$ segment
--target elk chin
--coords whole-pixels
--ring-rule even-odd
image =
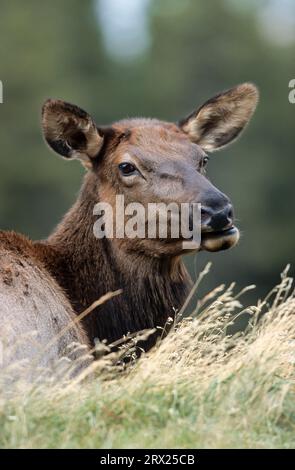
[[[233,226],[228,229],[223,231],[210,232],[206,232],[202,234],[201,245],[201,249],[207,251],[214,252],[228,249],[234,247],[238,242],[240,237],[240,233],[237,227]]]

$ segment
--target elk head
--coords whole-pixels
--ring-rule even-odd
[[[86,180],[96,189],[91,192],[94,204],[103,201],[115,207],[116,196],[123,195],[125,205],[139,203],[145,208],[151,203],[201,204],[201,240],[200,249],[215,251],[229,248],[235,245],[239,238],[239,232],[234,223],[232,205],[228,197],[216,188],[206,177],[206,167],[208,160],[208,154],[225,146],[237,138],[249,121],[255,109],[258,98],[258,91],[253,84],[245,83],[219,94],[206,102],[186,118],[175,124],[152,119],[131,119],[120,121],[107,128],[99,127],[87,113],[77,107],[59,100],[47,100],[43,108],[43,129],[45,138],[50,147],[67,159],[78,158],[90,172]],[[125,251],[135,251],[156,257],[177,255],[183,252],[181,235],[177,238],[157,236],[151,239],[147,234],[142,237],[113,239],[116,246]],[[148,223],[146,218],[142,224]]]

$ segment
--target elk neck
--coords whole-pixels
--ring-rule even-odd
[[[180,257],[162,258],[155,258],[134,252],[128,253],[115,247],[111,239],[96,239],[93,233],[93,225],[95,221],[93,214],[94,205],[98,202],[98,184],[94,174],[88,172],[77,200],[53,233],[46,241],[37,244],[40,255],[47,268],[64,290],[77,314],[81,312],[107,292],[122,289],[122,294],[108,301],[85,318],[84,325],[91,342],[96,338],[114,341],[126,334],[149,328],[164,327],[169,317],[173,317],[176,311],[180,309],[188,293],[190,286],[190,279]]]

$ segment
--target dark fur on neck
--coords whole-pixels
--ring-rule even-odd
[[[112,240],[107,239],[97,240],[93,234],[93,225],[95,220],[93,216],[93,208],[98,198],[98,190],[96,180],[90,172],[86,177],[78,200],[46,242],[38,244],[44,261],[48,269],[65,291],[77,315],[107,292],[122,289],[122,294],[110,300],[94,311],[83,321],[91,343],[96,338],[110,342],[120,339],[124,335],[148,328],[164,327],[169,317],[174,317],[175,311],[180,309],[188,293],[190,281],[180,257],[159,259],[146,256],[142,254],[131,254],[115,249]],[[144,348],[147,349],[156,341],[155,335]]]

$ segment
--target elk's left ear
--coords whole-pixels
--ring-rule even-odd
[[[53,100],[49,99],[44,104],[42,110],[42,126],[45,139],[49,146],[57,153],[66,158],[73,158],[80,159],[86,167],[91,167],[91,160],[95,158],[102,146],[103,142],[103,138],[90,115],[78,107],[60,100]]]
[[[192,141],[200,146],[206,151],[213,151],[221,148],[228,144],[238,137],[241,132],[247,125],[256,107],[258,100],[258,91],[255,85],[248,83],[244,83],[217,95],[206,102],[196,111],[179,123],[182,130],[189,136]]]

